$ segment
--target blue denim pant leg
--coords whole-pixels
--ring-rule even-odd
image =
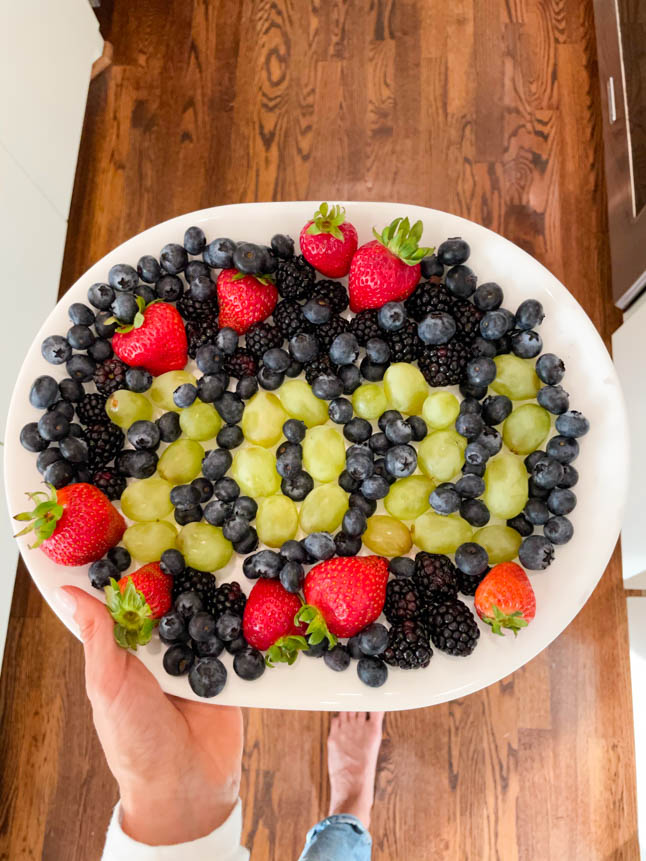
[[[305,847],[299,861],[370,861],[371,856],[372,842],[370,834],[357,817],[347,814],[336,814],[326,818],[314,826],[308,833]]]

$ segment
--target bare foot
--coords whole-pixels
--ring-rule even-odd
[[[332,719],[328,741],[328,768],[331,791],[330,806],[330,814],[345,813],[355,815],[368,829],[374,797],[374,788],[377,760],[382,737],[383,712],[342,712]]]

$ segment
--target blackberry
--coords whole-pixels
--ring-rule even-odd
[[[475,648],[480,635],[480,631],[471,611],[462,601],[453,600],[441,603],[428,609],[427,620],[427,625],[433,645],[440,650],[456,656],[469,656]]]
[[[337,366],[332,363],[327,354],[324,353],[320,355],[305,367],[305,376],[308,383],[312,385],[318,376],[325,374],[329,374],[336,375],[337,371]]]
[[[243,613],[247,599],[238,582],[232,582],[230,583],[224,583],[216,589],[212,599],[207,604],[207,609],[216,620],[225,612],[229,612],[242,618]]]
[[[431,312],[444,312],[452,314],[455,300],[444,285],[433,284],[429,282],[422,282],[405,302],[405,307],[409,316],[419,322]]]
[[[419,356],[424,348],[424,345],[417,333],[417,325],[412,320],[408,320],[401,329],[394,332],[388,333],[387,341],[390,347],[391,353],[390,359],[391,363],[400,362],[412,362]]]
[[[77,403],[75,408],[78,418],[83,425],[107,424],[111,422],[105,410],[106,398],[98,393],[84,394],[82,399]]]
[[[195,320],[187,322],[186,329],[189,356],[194,359],[199,348],[207,344],[213,344],[217,336],[219,330],[216,316],[209,316],[199,320]]]
[[[367,309],[356,314],[349,323],[349,331],[356,336],[358,343],[364,347],[368,340],[372,338],[383,338],[383,332],[377,321],[378,311],[375,309]]]
[[[282,297],[292,299],[302,299],[311,296],[315,281],[315,270],[301,255],[286,259],[280,259],[275,273],[276,288]]]
[[[126,488],[127,484],[126,478],[121,475],[112,469],[102,469],[93,473],[92,478],[92,484],[100,490],[111,500],[115,500],[119,499]]]
[[[467,346],[454,336],[447,344],[425,348],[418,357],[418,365],[429,385],[433,387],[440,387],[458,384],[462,380],[465,368],[470,358],[470,352]]]
[[[295,300],[289,299],[284,299],[277,304],[273,312],[273,320],[275,325],[282,334],[285,339],[289,339],[295,334],[302,332],[311,332],[314,327],[306,319],[303,313],[301,305]]]
[[[120,388],[127,388],[125,381],[125,374],[129,367],[119,359],[114,357],[97,364],[94,374],[94,382],[98,391],[107,398]]]
[[[349,299],[346,289],[339,281],[327,280],[318,281],[315,285],[313,296],[315,298],[322,298],[329,304],[333,312],[340,314],[348,307]]]
[[[203,571],[187,566],[180,575],[176,575],[173,579],[172,599],[174,603],[182,592],[192,591],[198,594],[202,600],[204,607],[207,608],[214,602],[217,589],[215,576],[212,573]]]
[[[338,335],[348,330],[349,322],[344,318],[337,315],[332,315],[326,323],[316,327],[315,333],[323,350],[327,351],[334,340]]]
[[[390,579],[387,584],[386,597],[383,611],[388,622],[394,625],[404,621],[418,619],[421,607],[421,599],[416,584],[408,578]]]
[[[185,320],[197,321],[207,317],[216,317],[219,311],[217,298],[213,298],[205,301],[200,301],[195,299],[187,289],[178,300],[176,304],[177,309]]]
[[[258,370],[258,362],[248,349],[238,347],[228,359],[226,365],[226,371],[231,376],[239,379],[245,376],[255,376]]]
[[[386,663],[392,666],[396,666],[402,669],[415,669],[427,667],[433,654],[429,641],[429,636],[424,627],[419,622],[412,620],[407,620],[390,628],[388,645],[381,656]]]
[[[471,344],[475,338],[480,335],[480,330],[479,325],[484,313],[478,309],[471,301],[457,299],[455,302],[451,313],[456,323],[457,329],[457,333],[464,343]]]
[[[456,569],[457,583],[458,591],[464,595],[471,596],[475,595],[477,587],[487,574],[491,570],[487,567],[480,575],[470,575],[463,573],[460,569]]]
[[[83,434],[88,446],[88,465],[91,470],[97,470],[110,462],[121,450],[124,440],[124,434],[117,426],[111,423],[105,424],[100,423],[88,426]]]
[[[455,600],[457,596],[457,574],[455,566],[447,556],[436,554],[431,554],[423,551],[418,553],[415,559],[415,568],[412,579],[416,586],[420,597],[423,602],[427,606],[451,600]]]
[[[255,358],[259,360],[267,350],[281,346],[283,342],[283,336],[280,330],[275,326],[264,322],[260,322],[252,325],[245,334],[245,344],[246,348]]]

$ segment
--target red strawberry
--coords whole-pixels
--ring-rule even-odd
[[[309,647],[304,637],[305,625],[295,625],[295,617],[301,608],[301,601],[298,596],[287,591],[278,580],[266,579],[259,579],[252,589],[246,603],[243,615],[243,635],[250,645],[262,651],[268,650],[266,661],[270,667],[274,661],[292,664],[296,659],[298,651]]]
[[[43,492],[27,494],[37,506],[33,511],[17,515],[14,519],[35,521],[17,534],[22,535],[34,529],[37,539],[32,548],[39,547],[53,561],[59,565],[72,566],[84,565],[102,558],[121,538],[126,528],[124,519],[102,491],[90,484],[77,482],[57,490],[50,484],[51,496]],[[45,497],[40,503],[38,497]]]
[[[217,280],[217,287],[220,310],[219,323],[220,328],[231,327],[239,334],[243,334],[255,323],[265,320],[272,312],[277,302],[278,294],[275,286],[263,276],[244,275],[234,269],[222,269]]]
[[[522,567],[512,561],[495,565],[477,587],[475,595],[475,608],[481,619],[492,627],[493,633],[502,635],[502,628],[510,628],[516,636],[519,630],[526,626],[535,616],[536,602],[534,590],[527,575]]]
[[[300,247],[305,259],[320,272],[330,278],[339,278],[348,274],[352,258],[357,248],[358,240],[356,228],[350,223],[345,221],[345,210],[337,205],[328,208],[328,203],[322,203],[312,219],[303,228],[300,234]]]
[[[146,644],[150,640],[155,621],[169,611],[172,605],[172,590],[173,578],[162,571],[158,561],[146,565],[117,582],[111,578],[110,585],[105,587],[107,607],[115,622],[114,635],[118,644],[124,648],[132,648],[136,650],[138,644]]]
[[[335,635],[341,637],[351,637],[378,618],[384,606],[388,576],[388,561],[382,557],[376,556],[337,557],[321,562],[313,567],[306,576],[304,584],[304,593],[307,604],[301,610],[297,619],[309,622],[307,633],[313,635],[309,640],[313,644],[319,633],[318,642],[324,636]]]
[[[156,301],[145,307],[143,298],[137,297],[140,310],[135,317],[133,324],[119,327],[112,337],[112,345],[115,355],[131,367],[143,367],[156,377],[168,371],[183,369],[187,362],[187,338],[181,315],[174,306],[167,303]]]
[[[379,234],[372,228],[376,238],[360,247],[353,256],[349,277],[349,287],[350,307],[353,312],[378,307],[389,301],[402,301],[412,294],[420,278],[420,260],[432,252],[430,248],[418,247],[423,228],[422,221],[417,221],[411,229],[408,218],[397,218]]]

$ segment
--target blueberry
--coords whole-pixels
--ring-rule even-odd
[[[548,385],[556,385],[561,382],[565,372],[565,366],[562,360],[554,354],[547,353],[540,356],[536,363],[536,372],[540,380]]]
[[[392,332],[400,330],[406,321],[406,314],[404,304],[400,302],[391,301],[382,305],[377,314],[377,321],[379,326],[386,332]]]
[[[214,634],[204,640],[197,640],[193,642],[193,650],[196,657],[217,657],[221,654],[225,647],[225,644],[218,638],[216,634]]]
[[[70,422],[60,410],[45,413],[38,422],[38,432],[43,439],[47,441],[56,441],[61,440],[69,435]]]
[[[148,391],[152,384],[152,375],[147,371],[141,368],[128,368],[125,374],[125,381],[128,389],[134,392],[141,393]]]
[[[248,681],[252,681],[261,677],[265,670],[265,662],[262,653],[255,648],[247,646],[235,654],[233,665],[234,672],[242,679]]]
[[[541,450],[536,450],[525,457],[524,462],[526,469],[529,474],[533,473],[534,468],[539,461],[546,456],[545,452]]]
[[[122,452],[117,457],[115,461],[118,471],[123,475],[139,479],[147,478],[152,476],[156,470],[158,458],[154,452],[146,450],[127,450]]]
[[[277,234],[272,237],[270,245],[273,252],[276,256],[283,259],[287,259],[294,256],[294,242],[292,238],[286,235],[281,234]]]
[[[574,529],[570,520],[564,516],[554,516],[549,519],[543,528],[544,536],[554,544],[559,545],[567,543],[572,537],[574,533]]]
[[[177,508],[182,509],[191,508],[201,503],[201,495],[199,489],[189,484],[183,485],[175,485],[170,492],[170,502]]]
[[[485,425],[483,419],[479,414],[472,412],[465,412],[458,415],[455,424],[455,429],[460,435],[470,440],[475,440],[483,432]]]
[[[322,374],[315,379],[312,385],[312,392],[318,398],[324,400],[332,400],[341,396],[343,392],[343,384],[339,378],[332,374]]]
[[[165,272],[172,275],[176,275],[181,272],[186,268],[188,261],[188,256],[184,247],[176,243],[169,243],[162,248],[160,255],[160,264]]]
[[[342,526],[343,530],[350,536],[358,536],[363,534],[367,527],[367,522],[365,514],[360,510],[356,508],[349,508],[345,513],[343,517]]]
[[[291,361],[289,354],[281,348],[273,348],[263,353],[263,363],[272,371],[280,373],[284,373],[289,368]]]
[[[357,555],[361,549],[362,543],[360,536],[352,536],[343,531],[340,531],[335,534],[334,540],[336,552],[337,555],[343,557],[352,557]]]
[[[357,673],[360,680],[365,684],[371,687],[380,687],[386,682],[388,674],[388,669],[384,661],[377,657],[372,657],[368,656],[360,658],[357,665]]]
[[[82,385],[79,381],[66,378],[59,383],[59,389],[61,397],[68,402],[78,402],[84,397],[84,390]]]
[[[236,553],[240,555],[244,555],[252,552],[256,550],[259,544],[258,536],[255,528],[249,527],[247,534],[242,540],[234,543],[233,548]]]
[[[259,389],[257,378],[255,376],[245,375],[237,381],[235,392],[240,399],[245,400],[249,400]]]
[[[327,300],[320,297],[315,297],[308,300],[302,307],[303,314],[307,320],[315,326],[324,324],[331,318],[332,310]]]
[[[350,655],[352,659],[356,660],[360,660],[362,657],[366,657],[360,648],[359,643],[359,636],[355,635],[347,641],[347,648]]]
[[[548,496],[550,491],[541,487],[535,481],[533,477],[530,477],[528,483],[528,492],[530,499],[534,499],[544,501],[546,500]]]
[[[464,263],[468,258],[470,254],[470,248],[467,242],[460,237],[451,237],[440,244],[436,252],[437,260],[445,266],[452,266]]]
[[[228,379],[226,374],[222,372],[207,374],[197,380],[197,385],[196,394],[203,403],[213,403],[221,398],[225,392],[228,384]],[[190,388],[195,388],[188,384],[184,384]]]
[[[374,476],[379,476],[386,480],[389,485],[393,484],[396,480],[394,476],[388,471],[384,458],[380,458],[375,460],[374,465]]]
[[[180,594],[175,600],[175,608],[181,617],[186,621],[190,620],[194,615],[203,609],[203,603],[202,598],[195,592],[191,591],[187,591]]]
[[[368,442],[370,448],[375,454],[384,455],[391,445],[385,433],[379,432],[371,435],[371,436]]]
[[[495,380],[497,368],[493,359],[485,357],[480,357],[470,360],[467,364],[465,370],[466,381],[475,386],[488,386]]]
[[[202,276],[211,277],[210,267],[207,264],[200,260],[193,260],[188,263],[184,273],[184,277],[188,285],[197,277]],[[170,276],[174,278],[178,276]]]
[[[241,272],[245,274],[260,275],[267,272],[266,263],[266,249],[262,246],[248,242],[242,242],[237,245],[233,253],[233,266]]]
[[[305,563],[308,561],[308,555],[300,541],[294,540],[288,540],[281,546],[280,553],[284,560]]]
[[[159,622],[158,631],[161,639],[163,643],[172,644],[178,642],[185,642],[188,638],[188,634],[184,620],[177,611],[171,610],[162,617]]]
[[[249,522],[246,518],[238,517],[231,517],[222,527],[223,536],[233,543],[243,541],[249,530]]]
[[[295,501],[302,501],[310,493],[314,486],[313,478],[306,471],[302,471],[292,476],[282,479],[281,484],[281,490],[284,495]]]
[[[428,430],[424,419],[419,416],[410,416],[407,421],[412,433],[412,439],[415,441],[421,441],[426,437]]]
[[[302,587],[305,575],[303,567],[301,563],[297,561],[287,561],[280,571],[279,578],[282,585],[289,593],[298,593]]]
[[[436,254],[423,258],[420,262],[421,276],[426,279],[434,277],[442,277],[444,270],[444,266],[439,261]]]
[[[339,672],[347,669],[351,662],[351,657],[346,647],[340,644],[338,644],[330,650],[326,650],[323,656],[325,664],[332,670]]]
[[[375,512],[377,507],[375,499],[382,497],[374,497],[374,499],[369,499],[363,496],[363,494],[358,492],[351,492],[349,499],[349,506],[360,510],[368,517],[372,516]]]
[[[565,437],[577,438],[587,434],[590,428],[590,424],[587,418],[579,412],[574,410],[569,410],[556,418],[555,424],[557,432]]]
[[[208,502],[213,496],[213,485],[209,480],[203,477],[198,477],[191,482],[191,486],[195,488],[200,495],[199,502],[201,504]]]
[[[229,642],[237,638],[240,634],[242,630],[242,621],[239,616],[227,611],[222,614],[217,620],[216,625],[216,631],[217,635],[222,641]]]
[[[394,419],[386,424],[385,435],[388,441],[394,444],[404,444],[410,442],[412,438],[412,430],[409,423],[402,419]]]
[[[147,449],[152,450],[156,449],[159,445],[161,438],[160,430],[155,422],[143,420],[139,420],[134,422],[128,429],[127,434],[128,439],[135,449]]]
[[[386,371],[388,366],[386,363],[380,364],[372,362],[367,355],[361,361],[359,369],[362,376],[367,380],[371,382],[377,382],[382,380]]]
[[[244,440],[244,435],[242,429],[237,425],[226,425],[220,429],[216,437],[217,445],[221,448],[230,450],[241,445]]]
[[[119,323],[114,318],[111,312],[106,311],[102,311],[97,314],[95,322],[95,328],[97,335],[101,338],[108,339],[112,337],[118,327]]]
[[[484,465],[490,456],[488,449],[480,442],[475,441],[467,443],[464,456],[467,463],[474,465]]]
[[[267,366],[263,365],[258,371],[257,378],[259,385],[266,390],[273,391],[279,388],[283,383],[285,375],[282,373],[278,373],[270,370]]]
[[[304,548],[313,559],[318,561],[328,559],[335,555],[335,544],[331,535],[326,532],[314,532],[304,538],[303,543]]]
[[[412,577],[415,569],[415,565],[414,560],[408,557],[401,556],[390,558],[388,567],[390,572],[396,577],[405,578]]]
[[[358,636],[358,645],[364,655],[374,656],[382,654],[388,645],[388,630],[383,624],[377,623],[372,623],[362,630]]]
[[[306,427],[303,421],[295,419],[288,419],[283,425],[283,433],[288,441],[295,444],[300,443],[304,440],[306,433]]]
[[[478,286],[474,294],[473,299],[474,303],[478,309],[484,312],[495,310],[499,308],[503,300],[503,290],[496,282],[487,282]]]
[[[194,655],[190,647],[184,643],[176,643],[168,648],[164,654],[163,659],[163,667],[167,673],[174,676],[178,676],[186,674],[193,665],[194,661]]]
[[[326,637],[319,643],[310,645],[308,649],[303,651],[302,654],[308,657],[315,658],[322,658],[329,648],[329,642]]]
[[[209,243],[204,249],[202,254],[204,262],[212,268],[219,268],[224,269],[233,267],[233,256],[236,246],[234,242],[227,238],[216,238]]]
[[[445,277],[445,286],[452,295],[465,299],[471,296],[475,291],[477,282],[477,278],[474,272],[466,265],[458,264],[449,269]]]
[[[203,510],[200,504],[183,508],[176,508],[174,512],[174,518],[178,525],[183,526],[195,522],[200,522],[203,517]]]
[[[474,357],[483,357],[492,358],[496,356],[497,354],[496,342],[486,340],[481,336],[477,336],[473,341],[471,347],[471,352]]]
[[[456,324],[454,318],[449,314],[445,312],[433,312],[422,319],[417,328],[419,338],[425,343],[431,345],[439,345],[447,343],[454,335],[456,331]]]
[[[329,349],[329,355],[332,362],[338,365],[343,365],[353,363],[359,355],[359,345],[355,336],[349,332],[343,332],[336,336],[332,342]]]
[[[259,577],[270,579],[274,579],[278,578],[284,563],[280,555],[276,552],[272,550],[262,550],[252,556],[247,557],[243,564],[243,573],[250,579],[256,579]]]
[[[215,620],[211,614],[204,611],[200,611],[193,616],[189,622],[188,629],[190,636],[194,641],[201,642],[206,641],[214,635],[216,630]]]
[[[178,439],[181,434],[181,428],[179,422],[179,415],[174,412],[166,412],[155,421],[160,433],[160,439],[165,442],[172,442]]]
[[[149,286],[145,284],[140,284],[134,289],[133,294],[142,298],[145,306],[146,306],[154,301],[156,297],[155,291]]]
[[[116,264],[109,269],[108,282],[112,288],[119,291],[132,291],[138,285],[139,281],[138,275],[135,269],[130,264]]]
[[[357,481],[362,481],[374,473],[374,460],[371,452],[366,449],[347,453],[346,460],[346,471],[351,478]]]
[[[438,486],[430,495],[429,499],[431,506],[438,514],[447,515],[459,510],[461,500],[460,496],[452,484],[445,483]]]
[[[59,391],[59,386],[55,379],[47,375],[42,375],[37,378],[32,385],[30,392],[29,399],[31,405],[38,409],[46,409],[58,401]]]
[[[357,491],[362,481],[354,478],[344,469],[340,474],[338,478],[338,483],[341,488],[347,492],[350,493]]]
[[[96,309],[103,311],[108,311],[113,303],[115,294],[111,286],[105,283],[98,282],[91,285],[88,291],[88,300]]]
[[[288,344],[290,355],[297,361],[303,363],[308,363],[314,360],[318,356],[319,350],[319,345],[315,336],[308,333],[298,333],[290,339]]]
[[[508,319],[503,309],[499,309],[491,311],[487,311],[480,321],[479,325],[481,336],[486,340],[496,340],[502,337],[507,331],[508,323]]]
[[[568,464],[575,460],[579,453],[579,446],[575,438],[559,435],[549,440],[546,449],[548,454],[563,464]]]
[[[373,501],[387,497],[390,487],[389,482],[382,476],[377,474],[370,476],[363,480],[360,486],[361,494],[369,501]]]
[[[293,477],[302,471],[302,449],[301,445],[287,442],[280,447],[282,451],[276,453],[276,471],[284,478]]]
[[[552,514],[559,516],[569,514],[575,508],[577,501],[576,495],[571,489],[561,488],[557,488],[552,489],[547,499],[547,507]]]
[[[160,278],[162,273],[159,263],[156,258],[150,255],[144,255],[139,260],[137,264],[137,273],[140,279],[145,282],[151,284],[157,282]]]
[[[90,326],[94,323],[95,315],[93,311],[83,303],[74,303],[68,307],[68,314],[72,323],[85,326],[86,327]]]
[[[210,524],[214,526],[221,526],[232,514],[232,504],[216,499],[209,502],[204,509],[204,519]]]
[[[97,362],[101,362],[113,356],[113,350],[110,341],[101,338],[94,341],[94,343],[88,348],[88,354]]]
[[[508,417],[512,410],[512,402],[507,396],[501,395],[487,396],[482,404],[482,417],[485,423],[492,426],[502,423]]]
[[[63,456],[60,450],[55,447],[49,447],[39,452],[36,462],[37,468],[42,476],[45,472],[50,464],[61,460]]]
[[[345,364],[338,368],[337,374],[343,383],[344,389],[344,394],[352,394],[361,383],[361,373],[358,367],[353,364]]]
[[[222,477],[215,482],[214,487],[214,494],[216,498],[224,502],[234,502],[240,494],[240,488],[234,479],[227,477]]]
[[[578,471],[570,464],[563,464],[563,476],[558,486],[562,488],[569,488],[575,486],[577,483],[579,478]]]
[[[468,576],[477,576],[482,574],[487,570],[489,562],[487,551],[479,545],[473,542],[466,542],[459,546],[455,553],[455,563],[458,569]]]
[[[189,672],[189,683],[193,691],[199,696],[209,698],[218,695],[226,684],[227,675],[227,671],[225,667],[217,657],[207,656],[203,657],[199,657],[194,663]]]
[[[53,335],[47,337],[42,343],[41,348],[41,352],[44,359],[50,363],[56,365],[61,364],[69,360],[72,355],[72,349],[69,343],[64,337],[57,335]]]
[[[210,276],[199,275],[190,282],[189,293],[192,298],[198,302],[208,302],[214,300],[217,295],[217,290],[216,285]]]
[[[351,442],[357,444],[367,441],[370,437],[372,433],[372,427],[366,419],[354,417],[344,425],[343,432],[344,436]]]
[[[96,561],[91,564],[88,571],[88,575],[91,585],[97,589],[102,589],[110,584],[111,577],[117,581],[120,579],[120,573],[112,562],[105,558]]]
[[[522,302],[519,306],[516,312],[516,327],[521,330],[528,330],[533,329],[541,323],[545,316],[542,304],[537,300],[533,299],[529,299]]]
[[[469,399],[480,400],[486,396],[488,391],[488,386],[476,386],[464,380],[460,383],[459,388],[460,392],[465,399]]]
[[[544,525],[550,517],[550,513],[544,501],[537,499],[529,499],[525,506],[524,512],[523,512],[527,520],[534,526]]]
[[[173,549],[168,549],[161,554],[160,566],[164,572],[172,576],[178,576],[185,570],[185,563],[184,558],[179,550]]]
[[[539,535],[531,535],[523,540],[520,547],[518,555],[521,563],[524,567],[530,570],[543,570],[550,565],[554,557],[554,548],[552,542],[546,537]]]
[[[533,525],[522,512],[506,521],[506,525],[516,530],[522,537],[526,537],[532,534],[534,529]]]
[[[481,477],[485,475],[486,464],[472,464],[465,462],[462,467],[462,471],[463,475],[472,474]]]
[[[187,383],[181,385],[174,390],[173,395],[173,401],[178,408],[186,408],[192,405],[195,401],[197,397],[198,391],[197,387],[191,384]]]
[[[564,470],[563,465],[553,458],[546,455],[540,458],[533,467],[532,474],[535,483],[541,488],[551,490],[559,485],[563,477]]]
[[[232,392],[225,391],[219,399],[214,402],[215,407],[222,419],[228,424],[236,424],[241,420],[244,409],[244,403]]]
[[[174,275],[166,274],[157,281],[155,288],[155,295],[164,302],[175,302],[182,296],[184,289],[180,278]]]
[[[60,445],[60,452],[64,459],[75,464],[85,464],[88,460],[88,447],[87,442],[83,439],[70,436],[61,440]]]
[[[384,459],[386,468],[389,474],[397,478],[402,478],[411,475],[415,470],[417,466],[417,452],[412,446],[405,444],[403,445],[395,445],[386,452]]]
[[[197,255],[203,252],[206,245],[206,238],[202,229],[197,226],[191,226],[184,232],[183,245],[187,252],[192,255]]]
[[[459,509],[461,517],[471,525],[477,527],[485,526],[490,521],[490,513],[485,503],[480,499],[466,499],[461,502]]]
[[[501,450],[503,441],[500,433],[494,428],[487,426],[486,425],[482,432],[475,441],[484,447],[488,452],[490,457],[495,455]]]
[[[390,358],[390,348],[387,342],[380,338],[370,338],[366,343],[365,348],[367,357],[372,363],[379,364],[384,364],[388,362]]]
[[[93,379],[94,374],[96,367],[95,361],[89,356],[78,354],[73,356],[66,362],[66,369],[69,376],[73,379],[80,382],[88,382]]]
[[[74,408],[72,404],[64,401],[58,401],[57,403],[49,407],[47,411],[49,413],[57,413],[65,418],[70,422],[72,422],[74,415]]]
[[[238,347],[238,335],[236,331],[229,327],[224,327],[218,331],[215,342],[215,348],[210,354],[212,358],[218,350],[219,354],[228,355],[232,355]]]
[[[527,359],[532,358],[538,355],[542,348],[542,339],[540,335],[533,330],[523,330],[513,335],[511,341],[512,352],[519,357]]]
[[[353,410],[352,403],[344,397],[336,397],[329,403],[328,412],[329,416],[332,421],[339,424],[345,424],[351,420],[353,416]]]
[[[455,484],[455,490],[459,493],[462,498],[476,498],[482,495],[485,489],[485,484],[483,479],[476,475],[468,474],[461,477]]]
[[[45,470],[43,477],[45,482],[52,485],[57,489],[72,483],[75,479],[75,473],[74,468],[71,464],[64,460],[57,460],[49,465]]]

